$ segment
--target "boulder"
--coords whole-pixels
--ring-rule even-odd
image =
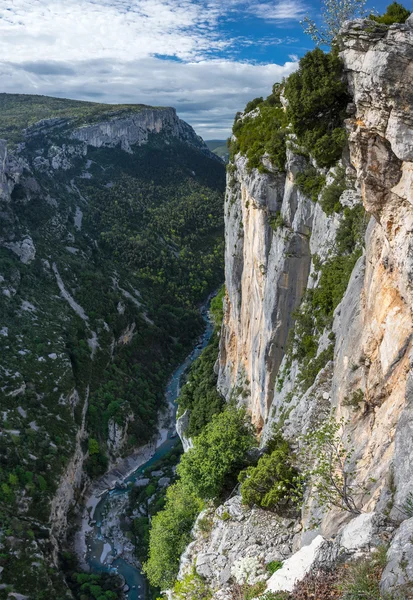
[[[310,545],[303,547],[284,562],[282,568],[275,572],[268,581],[267,590],[271,592],[284,591],[292,591],[297,582],[301,581],[310,570],[317,564],[319,555],[321,548],[328,542],[319,534]]]
[[[381,580],[381,589],[383,593],[390,593],[395,594],[409,589],[413,593],[413,517],[402,522],[394,537],[387,553],[387,564],[383,572]]]

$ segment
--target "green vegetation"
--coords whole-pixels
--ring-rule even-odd
[[[144,570],[152,586],[164,589],[173,586],[178,572],[180,556],[190,541],[190,533],[197,515],[201,512],[204,504],[182,480],[167,488],[165,509],[154,516],[150,532],[149,551],[149,557],[144,566]]]
[[[208,345],[199,358],[194,363],[191,368],[187,381],[180,394],[178,401],[180,413],[187,409],[190,411],[188,428],[185,432],[185,436],[192,437],[199,434],[207,423],[211,421],[212,416],[222,411],[225,402],[221,395],[217,392],[217,376],[214,371],[214,366],[218,356],[219,338],[215,333],[212,337]]]
[[[397,2],[394,2],[387,6],[386,14],[385,12],[383,15],[378,15],[370,14],[370,19],[375,21],[375,22],[387,25],[391,25],[397,23],[405,23],[410,15],[412,13],[401,4]]]
[[[287,120],[292,123],[293,130],[297,137],[297,141],[316,161],[319,167],[330,167],[340,158],[346,141],[346,135],[343,125],[346,107],[349,101],[349,97],[345,85],[342,80],[342,63],[335,48],[327,54],[318,48],[307,53],[300,61],[298,70],[290,75],[286,81],[284,93],[288,101],[287,114]]]
[[[16,593],[56,599],[67,598],[62,573],[49,574],[48,567],[52,546],[48,530],[50,503],[76,446],[76,435],[84,419],[89,439],[82,440],[88,474],[94,477],[105,471],[109,459],[129,452],[148,441],[156,430],[158,410],[164,402],[164,388],[175,365],[181,361],[205,327],[198,306],[223,281],[223,194],[225,183],[225,165],[178,141],[153,134],[146,146],[133,148],[133,155],[118,148],[89,148],[86,160],[75,140],[68,170],[40,168],[33,158],[53,156],[69,142],[58,128],[50,135],[44,132],[30,138],[21,154],[31,167],[28,189],[24,177],[13,191],[12,202],[2,206],[11,219],[2,220],[1,235],[9,238],[11,223],[17,240],[30,233],[37,251],[34,261],[24,265],[10,250],[0,249],[0,311],[8,334],[0,336],[2,360],[2,435],[0,439],[0,510],[3,578]],[[54,117],[53,98],[1,96],[0,130],[10,140],[18,129],[44,117]],[[78,124],[105,116],[110,107],[56,100],[56,112]],[[131,537],[148,538],[148,523],[143,520],[134,523]],[[108,444],[108,432],[116,427],[125,443],[120,449]],[[154,500],[154,510],[164,506],[161,494]],[[43,563],[35,570],[30,566],[34,560]],[[3,117],[11,128],[7,133],[3,127]],[[24,520],[18,516],[24,504]],[[28,542],[33,535],[38,547]],[[73,298],[72,307],[64,296]]]
[[[181,580],[176,582],[173,589],[174,597],[178,600],[208,600],[212,597],[212,593],[207,586],[203,579],[198,575],[195,570],[192,573],[188,574]]]
[[[80,571],[76,556],[68,552],[63,552],[61,556],[61,566],[67,576],[67,581],[70,589],[76,599],[83,600],[121,600],[123,597],[123,584],[121,578],[106,573],[96,574],[85,573]]]
[[[343,208],[340,202],[340,198],[343,192],[347,189],[346,174],[344,167],[338,167],[336,170],[333,182],[324,188],[320,200],[321,207],[327,215],[331,215],[334,213],[340,213]]]
[[[237,475],[246,463],[247,452],[254,446],[255,442],[252,426],[248,423],[245,411],[230,406],[223,412],[213,416],[211,422],[207,424],[198,437],[194,441],[194,447],[184,454],[178,467],[178,473],[181,478],[197,495],[205,500],[219,499],[224,490],[231,491],[236,482]]]
[[[14,143],[22,139],[22,130],[43,119],[59,118],[70,119],[73,126],[79,126],[108,118],[115,112],[123,113],[139,112],[148,107],[139,104],[113,105],[35,95],[13,94],[0,93],[0,139],[7,139]]]
[[[273,93],[264,101],[261,97],[247,104],[245,114],[258,107],[260,112],[255,116],[247,116],[243,118],[237,113],[233,128],[233,133],[236,137],[236,141],[230,143],[231,159],[239,152],[247,157],[249,169],[256,168],[263,173],[265,169],[261,162],[262,157],[267,154],[272,163],[281,171],[285,171],[287,123],[285,113],[279,100],[280,84],[274,84]]]
[[[192,365],[186,382],[181,391],[177,401],[179,405],[179,414],[182,414],[185,410],[189,410],[189,423],[185,433],[189,438],[198,435],[207,423],[211,421],[213,415],[221,412],[225,404],[224,400],[217,390],[217,376],[214,370],[215,363],[218,357],[219,343],[218,331],[223,319],[223,300],[225,293],[225,285],[220,290],[211,302],[210,309],[215,328],[208,345],[197,360]]]
[[[178,572],[180,555],[190,540],[190,533],[196,518],[203,508],[206,500],[218,498],[225,491],[232,491],[238,473],[247,463],[247,454],[255,442],[251,425],[246,420],[245,412],[230,406],[224,412],[215,415],[194,440],[194,448],[183,455],[177,470],[180,479],[167,490],[165,508],[153,516],[149,539],[149,558],[145,564],[144,569],[152,586],[164,589],[173,586]]]
[[[279,229],[283,228],[285,225],[284,220],[280,211],[278,211],[275,215],[271,215],[269,218],[269,223],[273,231],[277,231]]]
[[[382,572],[386,564],[386,555],[387,549],[385,546],[381,546],[372,553],[369,557],[356,560],[348,563],[348,568],[343,570],[340,580],[337,586],[341,594],[341,600],[380,600],[385,598],[380,591],[380,580]],[[391,600],[388,596],[387,600]]]
[[[306,196],[310,197],[313,202],[317,202],[320,193],[325,184],[326,180],[325,176],[318,173],[316,169],[310,165],[303,171],[299,172],[295,178],[295,182],[297,186]]]
[[[240,473],[238,478],[241,483],[242,502],[250,506],[257,505],[265,509],[282,510],[288,504],[296,500],[296,484],[298,473],[293,464],[293,456],[288,443],[278,434],[272,441],[269,447],[270,454],[264,454],[259,460],[257,465],[249,467]]]
[[[167,477],[173,485],[176,478],[174,468],[178,463],[183,450],[179,441],[172,449],[159,460],[143,471],[142,476],[149,479],[147,486],[137,487],[133,487],[129,493],[129,505],[123,516],[121,523],[122,529],[133,543],[135,547],[136,554],[142,563],[148,559],[149,547],[149,536],[151,520],[159,511],[165,509],[167,487],[159,486],[159,480],[164,477]],[[134,513],[137,509],[146,516],[135,517]]]
[[[350,395],[345,397],[343,401],[343,405],[346,406],[353,408],[355,410],[359,409],[362,402],[363,404],[364,400],[364,394],[363,390],[359,389],[355,391]]]
[[[311,493],[321,508],[329,509],[334,506],[353,514],[359,514],[362,495],[367,492],[367,483],[363,486],[354,483],[355,474],[353,460],[354,449],[349,438],[344,436],[344,429],[345,423],[343,419],[337,422],[334,414],[315,429],[311,430],[303,439],[302,450],[300,456],[300,463],[303,469],[303,474],[308,480],[311,486]]]
[[[283,564],[281,561],[275,560],[277,561],[272,561],[266,565],[266,568],[268,572],[272,575],[273,574],[277,571],[282,568]]]
[[[287,371],[293,359],[299,360],[301,364],[301,370],[298,380],[303,391],[307,389],[313,384],[318,373],[328,362],[334,358],[334,341],[317,356],[318,341],[324,329],[330,327],[335,309],[341,301],[347,288],[350,277],[358,258],[361,256],[367,222],[363,206],[358,205],[352,209],[346,208],[336,236],[336,255],[331,256],[323,264],[316,255],[312,258],[318,283],[315,288],[307,290],[304,296],[299,309],[294,314],[295,321],[294,328],[289,337],[287,352]],[[284,373],[279,379],[279,388],[283,384]]]

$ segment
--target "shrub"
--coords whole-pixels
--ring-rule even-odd
[[[248,102],[244,110],[244,113],[248,113],[252,111],[258,106],[264,102],[264,101],[263,97],[258,97]]]
[[[321,209],[328,215],[335,213],[341,212],[343,208],[340,202],[340,197],[346,188],[346,176],[344,167],[338,167],[334,178],[333,182],[324,188],[320,200]]]
[[[225,295],[226,289],[224,284],[220,289],[217,294],[212,300],[210,304],[210,310],[214,323],[215,327],[219,329],[222,323],[224,314],[223,309],[223,302]]]
[[[335,309],[341,301],[347,288],[350,277],[356,262],[361,255],[361,250],[357,250],[351,254],[343,256],[342,255],[331,258],[323,265],[318,285],[313,291],[311,301],[317,323],[322,327],[333,314]]]
[[[346,396],[344,399],[343,404],[345,406],[351,407],[355,410],[359,408],[360,404],[364,401],[364,394],[362,390],[358,388],[358,390],[353,392],[350,396]]]
[[[317,202],[320,193],[325,184],[325,180],[326,180],[324,175],[320,175],[314,167],[310,165],[303,171],[297,174],[295,181],[297,186],[306,196],[310,197],[313,202]]]
[[[176,582],[173,589],[173,597],[179,600],[208,600],[212,597],[212,593],[207,586],[204,580],[197,573],[195,569],[193,569],[192,573],[186,575],[183,579]]]
[[[184,454],[178,467],[178,474],[186,484],[193,490],[195,494],[204,499],[211,499],[218,498],[225,488],[232,487],[236,480],[236,474],[245,466],[247,453],[255,444],[252,425],[248,422],[245,410],[237,410],[234,406],[230,406],[223,412],[213,416],[211,422],[207,424],[201,433],[194,441],[194,447]]]
[[[275,573],[277,571],[282,568],[283,563],[280,561],[272,561],[266,565],[267,570],[271,575]]]
[[[177,401],[179,406],[180,414],[186,409],[190,411],[188,428],[185,433],[190,437],[198,435],[215,414],[221,412],[225,404],[224,400],[217,390],[217,375],[214,370],[215,363],[218,357],[218,350],[219,340],[218,335],[214,332],[208,345],[197,360],[192,364],[186,383],[183,387]],[[219,318],[218,301],[214,306],[215,315],[214,319]]]
[[[364,236],[367,225],[367,214],[364,209],[363,205],[358,205],[353,208],[345,208],[344,213],[344,218],[337,232],[336,239],[336,246],[338,254],[349,254],[358,248],[362,246]]]
[[[369,18],[377,23],[381,23],[387,25],[391,25],[395,23],[405,23],[411,12],[398,2],[394,2],[387,6],[386,14],[381,15],[377,15],[371,14]]]
[[[255,504],[267,509],[278,509],[284,506],[287,502],[296,500],[296,489],[297,471],[293,466],[293,457],[288,443],[279,434],[273,441],[271,454],[262,456],[255,467],[249,467],[238,475],[241,483],[241,494],[243,503],[251,506]]]
[[[344,433],[345,423],[343,419],[337,422],[334,413],[330,418],[326,419],[318,428],[311,431],[303,437],[300,457],[304,470],[304,474],[311,483],[311,492],[320,507],[328,509],[334,506],[353,514],[360,514],[360,496],[366,493],[366,487],[354,483],[354,474],[352,462],[354,451],[349,439]]]
[[[178,573],[180,556],[190,541],[191,530],[197,516],[203,508],[203,503],[181,480],[167,489],[165,509],[156,514],[152,520],[149,543],[149,557],[143,568],[152,586],[165,589],[173,585]]]
[[[277,231],[280,227],[281,228],[285,226],[284,220],[280,211],[279,211],[274,215],[269,216],[269,223],[273,231]]]
[[[231,158],[238,152],[248,157],[248,168],[258,168],[261,172],[265,170],[261,162],[263,155],[267,153],[271,161],[280,171],[285,171],[286,153],[286,129],[287,123],[285,114],[279,99],[279,88],[264,101],[259,104],[260,108],[259,113],[253,117],[247,117],[242,119],[237,115],[233,128],[233,134],[237,137],[236,142],[231,142]]]
[[[345,111],[349,98],[346,87],[342,80],[343,66],[336,49],[327,54],[317,48],[307,54],[300,60],[299,69],[288,77],[285,87],[285,95],[288,101],[287,116],[292,125],[300,145],[304,146],[308,152],[314,156],[319,166],[330,167],[341,157],[346,138],[343,126]]]
[[[320,370],[326,366],[328,362],[334,359],[334,344],[330,344],[326,349],[321,352],[318,356],[307,361],[304,364],[299,375],[299,381],[302,387],[302,391],[306,391],[314,382]]]

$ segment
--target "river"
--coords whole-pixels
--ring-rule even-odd
[[[131,488],[136,480],[142,477],[142,472],[163,457],[177,442],[177,436],[175,427],[177,406],[176,400],[179,395],[181,379],[183,375],[190,366],[199,356],[210,340],[213,330],[213,325],[209,316],[208,308],[211,297],[208,301],[200,310],[205,322],[205,331],[192,352],[180,366],[175,370],[168,383],[165,393],[171,417],[168,425],[152,456],[122,480],[128,487],[124,489],[105,490],[96,504],[89,520],[90,525],[86,540],[86,560],[92,572],[110,572],[117,573],[123,576],[130,590],[124,596],[129,600],[144,600],[146,596],[146,580],[140,569],[130,564],[121,558],[115,558],[112,564],[108,564],[108,557],[116,556],[116,550],[113,546],[113,540],[104,533],[102,529],[106,532],[105,519],[110,505],[117,496],[121,497],[129,494]],[[120,497],[119,502],[121,509],[124,505]]]

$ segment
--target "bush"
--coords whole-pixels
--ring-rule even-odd
[[[300,453],[300,459],[304,476],[309,480],[311,487],[311,494],[320,508],[328,510],[335,507],[353,514],[360,514],[360,507],[364,495],[367,491],[366,485],[362,486],[354,482],[355,473],[353,461],[354,449],[350,444],[350,440],[344,433],[346,424],[343,419],[336,421],[334,412],[330,417],[303,437]],[[318,526],[318,521],[313,524]]]
[[[177,471],[183,482],[192,489],[195,494],[204,499],[211,499],[218,498],[222,492],[235,484],[237,473],[245,466],[247,453],[255,444],[252,425],[248,423],[246,414],[244,410],[238,410],[230,405],[224,412],[213,416],[211,422],[207,424],[199,436],[195,438],[193,448],[183,455]]]
[[[299,375],[299,381],[302,387],[302,391],[306,391],[314,382],[320,370],[326,366],[328,362],[334,359],[334,344],[330,344],[326,349],[321,352],[318,356],[307,361],[304,364]]]
[[[328,215],[341,212],[343,208],[340,202],[340,198],[342,194],[347,188],[346,181],[345,171],[344,167],[338,167],[333,182],[324,188],[323,192],[320,199],[320,205],[324,212]]]
[[[165,589],[173,585],[178,573],[180,556],[190,541],[191,530],[197,516],[203,508],[203,503],[181,480],[167,489],[165,509],[153,517],[149,543],[149,557],[143,568],[151,585]]]
[[[368,216],[365,211],[363,205],[358,205],[353,208],[345,208],[344,213],[344,218],[337,232],[336,239],[336,246],[338,254],[349,254],[361,247],[363,244],[364,236],[368,221]]]
[[[264,101],[263,97],[258,97],[248,102],[244,110],[244,113],[248,113],[252,111],[258,106],[264,102]]]
[[[310,165],[303,171],[297,174],[295,181],[297,186],[306,196],[310,197],[313,202],[317,202],[320,193],[325,184],[326,179],[324,175],[320,175],[314,167]]]
[[[243,503],[250,506],[257,505],[263,508],[270,509],[278,509],[285,507],[286,503],[296,500],[296,479],[298,474],[297,470],[293,467],[293,457],[288,443],[279,434],[273,441],[272,445],[273,449],[271,454],[262,456],[255,467],[249,467],[238,475],[241,483],[241,494]]]
[[[272,561],[266,565],[267,570],[271,575],[275,573],[277,571],[282,568],[283,563],[280,561]]]
[[[180,413],[187,409],[190,411],[188,427],[185,434],[190,437],[199,435],[208,422],[209,423],[214,415],[221,412],[225,404],[224,400],[217,390],[217,377],[214,368],[218,355],[219,340],[218,335],[214,333],[208,345],[197,360],[193,363],[188,376],[187,382],[183,387],[177,401],[179,405]]]
[[[181,580],[176,582],[173,589],[173,597],[179,600],[208,600],[212,597],[212,593],[207,586],[204,580],[198,575],[194,569],[192,573],[188,574]]]
[[[343,127],[345,111],[349,98],[346,87],[342,80],[343,66],[336,49],[327,54],[317,48],[301,58],[298,71],[288,77],[285,87],[285,95],[288,101],[287,116],[293,127],[294,132],[297,136],[299,144],[305,147],[308,153],[312,154],[320,167],[331,167],[341,156],[346,139]]]
[[[225,284],[220,289],[217,294],[212,300],[210,304],[210,311],[215,326],[218,330],[220,328],[223,320],[224,315],[223,308],[223,302],[226,292]]]
[[[233,128],[233,133],[236,137],[236,141],[231,143],[231,158],[239,152],[248,158],[248,168],[258,168],[261,172],[265,170],[261,162],[263,155],[268,154],[271,161],[281,171],[285,171],[286,153],[286,128],[288,124],[285,113],[279,99],[279,88],[273,87],[273,94],[259,104],[260,108],[259,113],[255,116],[242,119],[237,115]]]
[[[411,12],[402,5],[397,2],[394,2],[388,6],[385,14],[377,16],[372,13],[369,18],[374,21],[380,23],[387,25],[391,25],[395,23],[405,23]]]
[[[349,255],[341,255],[331,258],[323,265],[318,286],[313,290],[311,302],[316,320],[321,328],[333,315],[335,309],[341,301],[347,288],[350,277],[356,262],[361,255],[361,250],[357,250]]]

